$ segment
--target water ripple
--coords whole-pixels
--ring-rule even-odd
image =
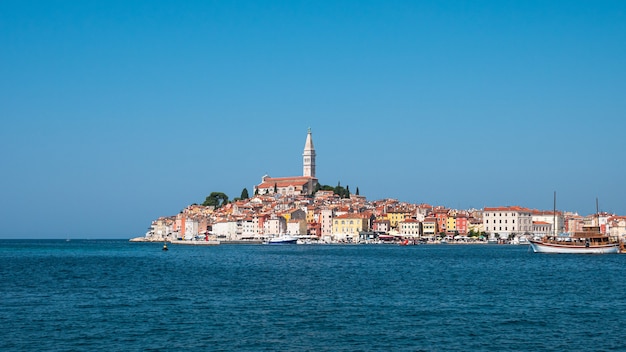
[[[3,281],[0,291],[3,308],[0,317],[0,350],[95,351],[157,351],[172,350],[207,351],[502,351],[620,350],[622,339],[614,330],[625,324],[626,300],[622,295],[626,288],[621,276],[626,256],[551,256],[528,253],[525,247],[489,246],[284,246],[227,246],[205,247],[172,246],[165,254],[158,244],[132,244],[122,241],[0,241],[0,271]]]

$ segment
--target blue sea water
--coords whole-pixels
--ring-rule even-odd
[[[33,241],[0,240],[0,351],[419,351],[600,351],[625,350],[623,330],[626,325],[626,282],[624,278],[625,255],[550,255],[530,253],[527,246],[473,245],[432,245],[410,246],[376,245],[293,245],[289,246],[229,245],[202,247],[170,245],[170,251],[162,251],[160,243],[133,243],[111,240]]]

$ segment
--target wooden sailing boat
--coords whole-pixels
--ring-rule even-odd
[[[574,232],[571,236],[558,236],[556,226],[556,191],[554,194],[554,219],[553,234],[544,236],[541,240],[530,240],[531,247],[535,253],[567,253],[574,254],[583,253],[596,254],[619,253],[620,249],[620,241],[616,238],[604,234],[600,232],[598,202],[596,198],[596,213],[595,220],[590,224],[583,226],[583,231]]]

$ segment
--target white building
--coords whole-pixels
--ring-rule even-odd
[[[373,222],[372,230],[378,232],[387,233],[391,230],[390,221],[388,220],[377,220]]]
[[[238,221],[238,233],[240,234],[239,239],[252,239],[257,238],[259,234],[258,227],[258,220],[256,221],[252,218],[247,218]]]
[[[533,221],[533,228],[532,232],[535,236],[539,236],[541,237],[554,234],[553,227],[551,223],[543,221]]]
[[[547,223],[551,225],[550,234],[554,234],[556,228],[557,234],[565,231],[564,220],[563,213],[557,211],[555,217],[555,212],[551,211],[533,211],[532,215],[532,219],[533,223]],[[542,236],[545,229],[542,227],[541,234]],[[534,231],[537,236],[538,231]],[[556,226],[554,225],[556,220]]]
[[[237,240],[237,221],[220,221],[215,223],[214,223],[212,228],[212,232],[218,239]]]
[[[184,235],[184,239],[187,240],[192,240],[199,235],[199,222],[195,220],[187,218],[184,222],[184,228],[185,226]]]
[[[531,233],[533,230],[532,217],[532,212],[530,209],[517,206],[511,206],[509,207],[485,207],[483,211],[483,223],[484,231],[492,237],[497,233],[500,238],[505,238],[512,234],[516,234],[521,235],[527,233]]]
[[[306,235],[307,231],[306,222],[305,220],[290,220],[287,224],[287,228],[286,233],[289,235],[295,236]]]
[[[400,235],[408,236],[417,237],[420,235],[420,222],[414,219],[406,219],[398,223],[398,231]]]
[[[151,227],[146,236],[151,237],[158,239],[165,239],[169,237],[173,232],[173,226],[175,222],[175,218],[171,217],[161,217],[153,222]]]
[[[332,237],[333,227],[333,221],[334,213],[332,209],[322,209],[320,212],[320,217],[319,221],[321,225],[321,237],[330,238],[331,235]]]
[[[287,224],[285,218],[281,216],[275,216],[275,215],[268,219],[263,222],[263,228],[265,236],[269,237],[273,237],[282,235],[286,234],[287,228]]]
[[[608,231],[610,236],[618,237],[622,240],[626,240],[626,217],[622,216],[615,216],[610,218],[608,223],[609,225],[609,229]]]

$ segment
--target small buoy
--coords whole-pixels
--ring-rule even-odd
[[[167,244],[164,244],[163,248],[162,249],[162,250],[167,251],[168,249]]]

